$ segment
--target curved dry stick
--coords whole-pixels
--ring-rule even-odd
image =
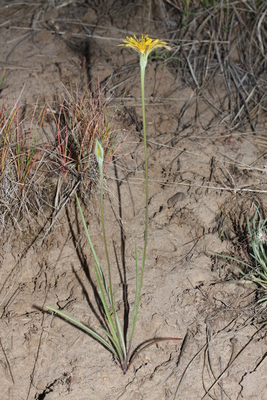
[[[159,338],[149,339],[139,345],[138,346],[133,352],[130,358],[127,369],[128,370],[133,360],[144,350],[150,346],[156,343],[163,341],[175,341],[182,340],[182,338],[167,337],[165,338]]]

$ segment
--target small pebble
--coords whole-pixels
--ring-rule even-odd
[[[168,199],[167,203],[169,208],[173,206],[178,202],[185,200],[186,196],[186,194],[182,192],[179,192],[175,194],[175,195]]]

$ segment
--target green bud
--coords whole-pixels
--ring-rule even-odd
[[[102,147],[98,140],[96,140],[95,150],[95,154],[97,161],[99,165],[99,167],[102,167],[104,159],[104,152]]]

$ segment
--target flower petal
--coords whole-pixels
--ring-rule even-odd
[[[152,51],[157,48],[162,47],[166,48],[167,50],[171,50],[171,47],[167,45],[167,43],[158,39],[154,40],[147,35],[143,35],[138,39],[135,34],[134,37],[130,37],[126,36],[126,40],[123,40],[123,44],[119,44],[119,46],[131,47],[132,49],[136,51],[142,56],[148,57],[151,51]]]

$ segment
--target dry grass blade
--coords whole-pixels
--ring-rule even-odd
[[[91,93],[87,87],[81,95],[77,89],[70,87],[70,91],[65,88],[64,94],[62,96],[60,108],[57,113],[53,113],[57,131],[54,144],[56,152],[52,154],[53,163],[58,174],[63,176],[63,182],[61,190],[65,189],[70,181],[81,182],[79,189],[84,200],[88,201],[93,182],[97,180],[98,174],[95,160],[93,156],[96,140],[98,140],[102,143],[104,150],[106,160],[115,151],[118,132],[114,127],[113,118],[110,119],[107,112],[109,101],[103,100],[103,91],[99,88],[95,93]],[[70,184],[67,192],[72,190],[73,184]]]
[[[1,159],[0,174],[0,189],[2,200],[0,208],[0,212],[2,221],[2,228],[5,228],[7,215],[10,215],[12,219],[18,222],[22,211],[30,212],[28,210],[35,207],[35,202],[33,192],[30,188],[37,187],[38,178],[35,176],[40,166],[37,162],[41,157],[43,148],[38,149],[37,144],[39,130],[40,126],[30,126],[27,132],[19,118],[20,110],[18,105],[11,110],[3,103],[1,112],[0,125],[1,129],[0,144]],[[41,125],[45,114],[44,109],[40,117],[40,123]]]
[[[68,92],[66,89],[57,113],[53,113],[55,124],[55,141],[45,144],[39,145],[39,137],[46,115],[46,107],[42,108],[40,115],[36,116],[37,104],[30,124],[21,119],[21,109],[18,104],[19,98],[12,109],[3,101],[0,111],[0,192],[1,196],[0,207],[1,229],[6,228],[9,219],[17,224],[23,219],[27,218],[31,220],[33,216],[44,214],[53,210],[54,217],[48,232],[54,224],[59,214],[66,204],[70,197],[78,187],[82,198],[88,203],[93,182],[98,180],[98,172],[93,154],[96,140],[100,140],[104,149],[105,160],[109,159],[116,150],[118,130],[115,131],[113,118],[109,118],[108,111],[108,101],[103,100],[103,91],[99,89],[93,94],[87,89],[80,95],[77,89],[74,93],[71,87]]]
[[[255,128],[253,123],[249,109],[248,102],[250,99],[255,90],[255,87],[253,88],[251,92],[247,97],[247,99],[245,99],[243,94],[241,90],[242,84],[236,74],[234,68],[231,68],[231,65],[230,68],[230,73],[235,86],[237,91],[240,96],[243,106],[239,107],[239,110],[236,116],[234,117],[233,122],[237,119],[237,117],[241,115],[242,113],[243,108],[245,108],[247,115],[249,120],[250,126],[253,132],[255,132]],[[236,81],[238,80],[239,82]]]
[[[204,353],[204,365],[211,373],[211,374],[215,381],[216,381],[216,377],[213,368],[211,358],[210,344],[211,340],[211,329],[208,321],[206,321],[206,341],[207,339],[206,347]],[[230,398],[227,394],[223,387],[222,382],[218,382],[218,386],[220,387],[220,392],[223,399],[223,394],[230,400]],[[207,394],[207,392],[205,387],[204,374],[204,367],[202,373],[202,378],[203,386]],[[216,399],[216,395],[214,394],[213,396],[209,393],[210,398],[215,399]],[[230,363],[229,361],[228,366]]]
[[[221,380],[232,365],[236,360],[243,352],[249,345],[262,329],[265,328],[265,325],[262,325],[250,338],[247,342],[235,356],[217,378],[207,390],[204,396],[202,396],[201,400],[203,400],[210,396],[210,392]]]
[[[235,129],[241,126],[244,130],[248,124],[254,133],[259,122],[259,115],[266,111],[266,99],[267,83],[266,64],[267,30],[266,16],[267,10],[266,2],[262,0],[256,3],[251,0],[244,2],[219,1],[212,4],[207,1],[182,2],[177,0],[170,1],[166,0],[166,7],[161,7],[163,17],[167,26],[170,20],[174,22],[176,17],[176,33],[172,33],[173,49],[175,53],[180,59],[179,63],[185,83],[198,92],[194,101],[196,110],[195,114],[198,118],[199,102],[212,96],[212,100],[214,111],[217,107],[217,116],[223,115],[222,122],[231,129]],[[220,91],[214,92],[215,86],[220,87]],[[168,65],[172,69],[172,61]]]

